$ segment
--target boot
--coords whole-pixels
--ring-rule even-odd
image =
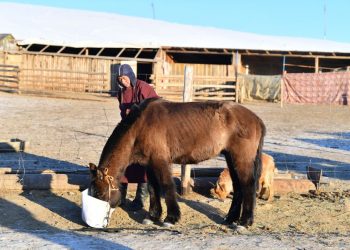
[[[143,208],[144,207],[144,203],[148,195],[148,184],[146,183],[138,183],[135,199],[132,201],[129,207],[129,210],[132,211],[137,211]]]
[[[128,183],[121,183],[120,186],[120,191],[121,195],[120,204],[119,206],[122,206],[126,204],[126,198]]]

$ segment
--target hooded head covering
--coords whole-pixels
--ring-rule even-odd
[[[128,76],[130,80],[132,87],[135,87],[136,85],[137,80],[134,72],[130,65],[126,64],[121,64],[118,71],[118,76],[116,77],[124,76]]]

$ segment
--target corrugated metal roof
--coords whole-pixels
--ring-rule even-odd
[[[12,36],[11,34],[0,34],[0,40],[1,40],[9,36],[13,37]]]
[[[350,53],[350,44],[324,40],[289,37],[268,36],[207,27],[184,25],[149,19],[106,13],[79,10],[55,8],[31,5],[8,3],[0,3],[0,33],[11,33],[19,40],[19,44],[29,44],[33,43],[77,47],[116,47],[150,48],[169,47],[208,48],[243,49],[254,50],[328,52],[345,53]]]

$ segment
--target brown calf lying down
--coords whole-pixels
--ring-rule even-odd
[[[263,153],[262,156],[262,170],[261,175],[259,181],[259,187],[257,193],[258,197],[268,201],[272,201],[274,194],[273,183],[273,179],[274,173],[278,170],[276,169],[273,157],[267,154]],[[228,167],[221,172],[215,187],[211,191],[212,195],[219,198],[219,199],[224,200],[233,190],[232,180],[231,179]]]

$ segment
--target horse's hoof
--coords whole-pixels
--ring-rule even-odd
[[[168,227],[172,227],[175,225],[169,222],[163,222],[162,226],[165,227],[170,228]]]
[[[153,224],[153,221],[147,218],[145,218],[144,220],[143,218],[142,224],[145,225],[149,225]]]
[[[227,220],[223,220],[221,223],[221,225],[227,226],[234,229],[235,228],[239,225],[238,224],[234,222],[228,222]]]
[[[247,228],[250,226],[252,226],[253,222],[254,221],[250,218],[248,219],[242,219],[239,223],[239,225],[243,226]]]
[[[225,225],[230,225],[235,224],[233,220],[226,217],[222,220],[222,224]]]
[[[224,218],[223,219],[221,222],[222,225],[227,225],[231,224],[228,222],[226,217]]]
[[[235,232],[237,232],[237,233],[242,235],[246,235],[250,234],[250,232],[246,227],[239,225],[234,228]]]
[[[223,218],[223,220],[222,224],[227,225],[238,224],[239,220],[239,219],[233,216],[231,216],[227,215],[227,216]]]

